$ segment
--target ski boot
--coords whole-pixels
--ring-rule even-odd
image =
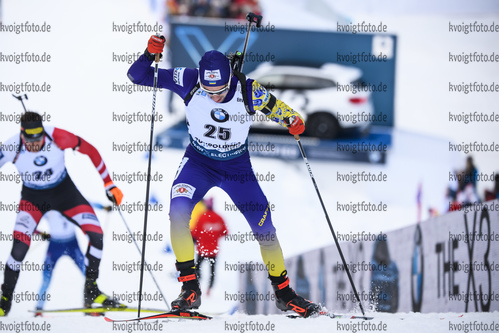
[[[7,316],[11,308],[12,302],[13,291],[6,290],[6,289],[3,284],[1,288],[2,290],[2,294],[0,298],[0,317]]]
[[[43,312],[42,314],[43,309],[39,307],[36,307],[35,313],[34,317],[43,317]]]
[[[92,308],[93,304],[100,306],[109,310],[111,308],[126,308],[126,305],[120,303],[115,299],[101,292],[97,285],[96,280],[92,278],[87,277],[85,282],[84,291],[84,308]],[[102,313],[88,313],[92,316],[103,315]]]
[[[20,271],[15,271],[8,265],[6,265],[4,273],[4,282],[1,286],[2,295],[0,297],[0,317],[7,316],[11,308],[14,290],[17,283],[19,277]]]
[[[200,307],[201,303],[201,292],[198,279],[196,273],[195,265],[193,260],[181,263],[177,262],[176,265],[177,270],[180,271],[180,275],[178,281],[183,283],[182,287],[181,292],[177,298],[171,302],[172,311],[178,310],[183,311],[183,310],[196,309]]]
[[[321,306],[303,298],[302,296],[296,294],[294,290],[289,286],[289,280],[286,275],[288,273],[285,271],[278,277],[269,276],[273,288],[276,296],[276,304],[277,308],[283,311],[291,310],[295,312],[300,316],[306,318],[312,316],[319,315],[321,310]]]

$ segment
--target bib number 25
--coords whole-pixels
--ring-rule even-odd
[[[204,133],[204,136],[214,139],[218,137],[218,139],[223,140],[229,140],[231,136],[231,130],[230,128],[218,127],[215,126],[210,124],[206,124],[204,127],[208,130]]]

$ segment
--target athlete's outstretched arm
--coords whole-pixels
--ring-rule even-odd
[[[301,115],[285,103],[274,96],[256,81],[248,79],[248,89],[251,89],[251,99],[253,103],[253,107],[254,111],[261,111],[270,119],[285,127],[289,127],[286,120],[295,117],[299,118],[303,124],[303,119]]]
[[[82,138],[68,131],[58,128],[54,128],[52,135],[54,141],[60,149],[65,149],[70,148],[88,156],[97,170],[104,183],[108,197],[113,201],[110,195],[114,196],[117,204],[120,205],[123,195],[119,189],[114,184],[110,176],[106,166],[101,156],[96,148]]]
[[[158,83],[157,87],[160,89],[167,89],[173,91],[181,97],[184,98],[196,84],[198,80],[198,71],[195,69],[180,67],[175,68],[166,69],[158,68]],[[127,73],[128,78],[135,84],[149,86],[153,87],[154,81],[154,67],[151,66],[154,60],[154,54],[152,54],[146,49],[144,53],[132,64]]]

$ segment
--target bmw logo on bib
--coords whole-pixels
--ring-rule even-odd
[[[225,122],[229,120],[229,114],[224,110],[220,108],[216,108],[211,110],[211,118],[215,121],[221,123]]]
[[[38,166],[42,166],[46,164],[47,162],[47,158],[44,156],[39,156],[35,158],[34,163],[34,164]]]

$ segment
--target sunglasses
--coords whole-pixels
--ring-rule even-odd
[[[43,140],[44,136],[44,135],[37,137],[34,138],[25,136],[24,134],[23,137],[25,141],[30,143],[35,142],[37,142]]]
[[[220,95],[227,91],[230,87],[231,79],[230,77],[228,84],[223,88],[216,91],[211,91],[204,88],[202,87],[204,86],[200,85],[201,90],[202,90],[208,94],[208,95],[212,96],[216,95]]]

